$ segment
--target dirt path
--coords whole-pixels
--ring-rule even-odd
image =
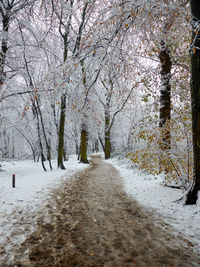
[[[86,267],[92,266],[96,267],[100,266],[111,267],[140,266],[163,266],[167,267],[172,266],[200,266],[200,260],[196,258],[192,250],[192,244],[183,238],[177,238],[171,233],[172,229],[164,223],[156,221],[151,214],[143,209],[124,193],[122,182],[117,171],[113,166],[102,161],[100,157],[94,156],[91,161],[91,166],[86,170],[75,175],[71,183],[67,182],[63,183],[60,189],[55,191],[54,195],[44,211],[43,215],[38,221],[38,228],[24,243],[17,256],[15,254],[15,266],[29,266],[44,267],[48,266],[57,267],[71,267],[75,266]],[[22,256],[26,251],[28,251],[29,260],[22,262]]]

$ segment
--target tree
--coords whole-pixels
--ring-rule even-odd
[[[190,0],[191,7],[192,23],[192,32],[191,55],[191,94],[192,116],[192,126],[193,142],[194,172],[194,178],[192,186],[188,193],[186,201],[186,205],[196,204],[198,197],[198,193],[200,189],[200,131],[200,74],[199,76],[200,70],[200,6],[198,0]]]
[[[35,0],[0,0],[0,25],[1,29],[0,62],[0,92],[2,93],[6,91],[8,94],[8,90],[10,87],[14,88],[10,85],[12,79],[16,74],[17,72],[15,68],[13,62],[17,59],[17,55],[12,56],[13,51],[16,43],[14,42],[17,40],[13,40],[16,22],[19,17],[20,12],[24,11],[25,7],[29,6],[33,6]],[[0,136],[2,139],[2,132],[5,137],[7,129],[1,129]],[[15,130],[13,127],[12,134],[12,139],[14,142],[14,136]],[[13,143],[12,155],[14,158],[15,152],[14,145]],[[2,115],[1,117],[0,123],[2,128]],[[6,81],[9,85],[11,86],[6,86]],[[19,65],[18,68],[19,70]],[[1,90],[4,89],[6,90]]]
[[[161,64],[161,80],[160,101],[160,121],[159,126],[162,130],[168,121],[169,122],[170,122],[171,116],[171,89],[170,80],[172,63],[170,57],[169,52],[164,41],[162,39],[161,43],[161,47],[159,55],[160,60]],[[161,140],[162,138],[161,145],[161,149],[166,150],[170,149],[170,142],[171,144],[170,137],[170,128],[168,127],[167,131],[165,128],[165,134],[161,133]]]
[[[90,20],[89,19],[93,11],[95,0],[92,4],[88,1],[83,1],[83,4],[79,1],[70,0],[65,2],[66,6],[63,5],[62,0],[60,3],[56,3],[52,0],[53,9],[56,14],[57,18],[59,22],[59,30],[60,34],[63,39],[64,47],[64,63],[67,64],[67,61],[71,60],[71,63],[76,66],[78,63],[82,64],[83,60],[79,58],[80,51],[81,47],[82,35],[86,32],[86,27]],[[66,82],[65,88],[61,97],[61,108],[59,126],[58,136],[59,140],[58,147],[58,168],[65,169],[63,162],[64,138],[65,123],[66,109],[66,99],[67,101],[66,95],[69,84],[70,79],[69,74],[64,71],[64,78]],[[79,21],[78,17],[79,15],[81,19]],[[84,145],[85,149],[88,146]],[[84,134],[86,129],[84,127]],[[83,140],[87,140],[84,137]]]
[[[80,162],[84,163],[88,163],[87,154],[88,136],[87,118],[88,120],[87,111],[88,105],[86,102],[83,112],[83,121],[81,124],[81,136],[80,153]],[[82,77],[83,88],[87,93],[87,81],[85,69],[84,65],[84,61],[83,60],[81,61]],[[85,101],[88,102],[88,99]]]
[[[81,125],[81,137],[80,152],[80,162],[84,163],[88,163],[87,154],[87,149],[88,137],[87,128],[84,122]]]
[[[154,133],[160,146],[154,147],[158,152],[153,154],[159,157],[159,169],[167,174],[171,168],[171,157],[173,153],[173,148],[176,147],[174,140],[174,136],[175,132],[172,125],[172,114],[175,115],[175,109],[179,104],[180,84],[185,82],[184,87],[184,91],[187,87],[187,79],[183,79],[185,72],[181,69],[185,63],[187,66],[187,47],[186,49],[188,35],[187,8],[185,8],[188,1],[178,0],[173,1],[163,0],[164,4],[162,7],[154,2],[149,4],[149,20],[139,32],[139,34],[141,45],[141,52],[139,52],[146,60],[144,67],[146,71],[143,88],[145,88],[144,101],[148,106],[148,100],[149,96],[153,96],[154,100],[154,110],[156,117],[152,120],[154,116],[150,116],[146,113],[151,121],[155,122],[154,128],[156,133]],[[179,27],[180,24],[184,24],[185,34],[181,33],[182,28]],[[159,66],[160,78],[157,74],[156,66]],[[152,138],[152,130],[149,130],[149,137]],[[151,65],[151,71],[148,70],[148,65]],[[183,47],[186,53],[182,53]],[[157,111],[160,115],[157,117]],[[144,136],[142,133],[141,135],[142,139]],[[183,92],[183,86],[181,91]],[[148,162],[146,157],[146,162]]]
[[[0,26],[3,30],[3,18],[6,4],[16,4],[12,9],[11,15],[15,14],[9,22],[8,33],[2,34],[1,39],[5,50],[1,72],[2,87],[1,120],[4,115],[3,126],[0,133],[2,137],[2,154],[10,157],[16,154],[16,146],[15,137],[26,140],[35,157],[40,148],[43,152],[44,158],[57,155],[58,167],[64,169],[63,159],[67,148],[67,155],[71,147],[79,154],[81,147],[81,160],[87,162],[87,149],[90,149],[91,140],[95,140],[100,136],[102,146],[105,152],[105,157],[109,158],[114,147],[124,152],[127,143],[133,154],[139,149],[149,156],[139,161],[149,163],[149,158],[159,166],[159,154],[168,163],[172,161],[181,165],[184,152],[179,156],[177,152],[184,151],[186,139],[188,140],[188,155],[191,155],[190,140],[187,134],[183,139],[183,132],[189,129],[190,109],[185,110],[185,114],[179,115],[183,112],[187,102],[186,98],[188,85],[187,69],[183,70],[184,65],[188,65],[187,49],[188,41],[188,14],[188,8],[184,9],[187,0],[162,0],[162,5],[157,1],[142,1],[122,0],[118,1],[108,0],[89,1],[85,0],[65,0],[37,1],[33,8],[19,11],[20,3],[28,3],[28,1],[2,0],[0,4],[4,9]],[[126,101],[131,114],[137,114],[137,120],[133,118],[125,122],[120,111]],[[18,115],[23,113],[23,119],[15,129],[12,124]],[[132,100],[127,99],[129,92],[140,82]],[[29,133],[22,128],[31,129],[38,128],[38,132],[30,138],[33,130]],[[8,110],[13,112],[14,120],[10,114]],[[6,122],[10,123],[8,129]],[[137,136],[140,141],[136,143]],[[14,102],[18,102],[17,108]]]
[[[131,87],[130,80],[131,70],[128,66],[126,66],[127,61],[120,60],[120,55],[116,51],[112,51],[112,53],[108,57],[101,75],[100,74],[100,79],[101,89],[99,93],[97,88],[97,94],[99,101],[103,106],[104,118],[104,143],[100,136],[100,141],[104,151],[105,159],[109,159],[111,155],[111,131],[117,116],[124,108],[130,97],[133,91],[137,87],[139,83],[135,78],[135,82]]]
[[[66,89],[65,89],[61,97],[61,106],[60,117],[58,135],[58,141],[59,139],[58,146],[58,155],[57,162],[58,168],[65,169],[63,162],[64,148],[64,132],[65,126],[66,106]],[[75,1],[71,0],[70,1],[69,7],[71,8],[71,12],[68,13],[70,14],[66,14],[68,18],[64,17],[63,19],[63,9],[61,9],[60,14],[56,13],[58,17],[59,21],[59,30],[61,37],[62,35],[64,45],[64,49],[63,58],[64,62],[66,62],[68,57],[69,41],[69,33],[71,25],[72,15],[72,10],[74,2]],[[52,4],[54,8],[54,1],[52,1]],[[65,4],[68,5],[68,3]],[[61,29],[64,28],[64,30]],[[65,21],[62,20],[67,20]]]

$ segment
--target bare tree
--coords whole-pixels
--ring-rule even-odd
[[[6,68],[5,70],[6,64],[6,57],[10,46],[9,45],[9,30],[11,22],[15,19],[18,12],[27,6],[32,4],[35,2],[32,0],[1,0],[0,5],[0,16],[2,27],[2,36],[0,54],[0,86],[2,86],[4,82],[6,75]]]

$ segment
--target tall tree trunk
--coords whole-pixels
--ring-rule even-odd
[[[58,142],[58,151],[57,166],[58,168],[65,169],[63,162],[64,158],[64,135],[65,125],[66,107],[66,92],[63,92],[62,96],[61,97],[61,109],[59,126],[58,137],[59,141]],[[63,57],[65,63],[66,62],[68,54],[68,30],[65,35],[62,36],[64,41],[64,53]]]
[[[59,131],[58,136],[59,140],[58,149],[58,160],[57,162],[58,168],[65,169],[63,162],[63,158],[64,144],[64,133],[65,121],[66,103],[66,97],[65,93],[64,93],[61,98],[61,112],[60,116]]]
[[[7,14],[5,15],[1,14],[3,18],[2,21],[2,27],[3,37],[1,46],[0,57],[0,86],[2,86],[4,82],[5,78],[5,74],[4,71],[6,56],[8,49],[8,37],[9,25],[10,19],[8,14]],[[11,11],[12,10],[8,10],[8,13]]]
[[[40,108],[38,99],[36,96],[36,100],[38,112],[40,116],[40,118],[42,129],[45,142],[47,151],[47,160],[49,161],[49,165],[51,171],[52,170],[51,157],[51,148],[47,139],[46,133],[45,129],[44,124],[42,113]]]
[[[81,132],[81,140],[80,155],[80,162],[84,163],[88,163],[87,154],[87,133],[86,124],[84,123],[82,123],[81,128],[82,129]]]
[[[80,158],[80,162],[84,163],[88,163],[87,154],[87,141],[88,143],[87,136],[88,136],[87,129],[87,125],[86,127],[87,121],[87,111],[85,108],[83,112],[84,119],[84,123],[82,123],[81,128],[81,141]],[[86,74],[84,66],[84,62],[85,61],[81,60],[82,75],[82,79],[84,90],[85,88],[85,94],[87,89],[86,86]]]
[[[170,83],[171,75],[171,67],[172,65],[169,52],[166,46],[164,41],[161,41],[161,50],[159,56],[160,61],[161,65],[161,80],[160,101],[160,120],[159,124],[160,132],[160,145],[161,151],[166,152],[171,148],[171,138],[170,129],[171,109],[171,87]],[[167,172],[166,166],[166,162],[160,161],[160,171],[164,171]]]
[[[198,196],[198,192],[200,189],[200,5],[198,0],[190,0],[191,5],[192,25],[192,37],[191,60],[191,93],[192,115],[192,123],[193,143],[194,173],[194,179],[192,187],[188,193],[186,201],[187,205],[196,204]]]
[[[111,151],[110,140],[110,119],[109,112],[107,109],[105,112],[105,144],[104,149],[105,159],[109,159],[111,154],[110,149]]]
[[[62,101],[61,108],[61,112],[60,121],[59,132],[58,137],[59,135],[58,155],[58,167],[62,169],[65,169],[63,162],[63,158],[64,152],[63,154],[64,146],[64,126],[65,120],[66,100],[66,91],[62,96],[61,103]],[[62,14],[60,18],[60,26],[59,30],[64,42],[64,62],[67,60],[68,56],[68,48],[69,40],[68,38],[71,27],[72,15],[74,13],[71,13],[66,24],[62,22]],[[86,19],[87,9],[89,2],[85,2],[81,17],[81,21],[79,27],[78,32],[73,50],[72,49],[72,53],[74,56],[79,49],[83,30],[86,24],[85,23]],[[72,11],[73,9],[74,1],[70,0],[70,5]],[[65,29],[65,33],[63,34],[61,29],[63,25]],[[87,144],[85,144],[85,148],[87,149]],[[83,79],[85,78],[86,80],[86,76],[84,76]],[[83,135],[85,134],[83,130]],[[81,61],[82,65],[83,61]]]

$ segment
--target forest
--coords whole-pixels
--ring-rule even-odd
[[[164,173],[165,185],[179,188],[189,191],[186,204],[195,204],[200,186],[199,117],[200,92],[199,87],[200,80],[199,75],[200,40],[199,25],[200,8],[198,1],[178,0],[134,0],[50,0],[1,0],[0,5],[0,36],[1,40],[0,57],[0,155],[1,159],[20,159],[31,158],[35,161],[41,161],[44,171],[52,169],[51,161],[56,158],[58,168],[64,169],[70,154],[76,154],[80,162],[88,163],[87,153],[103,151],[106,160],[114,156],[128,158],[135,167],[153,175]]]
[[[164,266],[200,266],[200,193],[200,4],[198,0],[0,0],[0,266],[11,267],[50,266],[54,267],[115,266]]]

